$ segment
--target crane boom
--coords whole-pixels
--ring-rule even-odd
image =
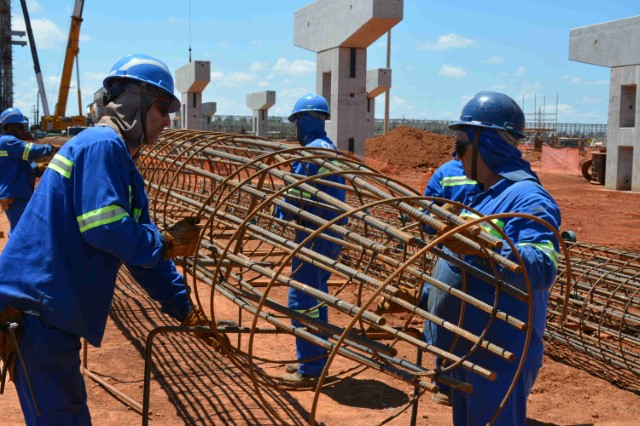
[[[84,0],[75,0],[75,2],[69,32],[58,96],[58,101],[53,115],[45,114],[42,118],[40,124],[40,129],[49,132],[59,132],[74,126],[86,126],[87,120],[82,114],[81,96],[79,90],[79,76],[78,74],[78,90],[79,116],[65,117],[68,96],[69,92],[74,60],[77,62],[80,28],[82,21],[82,16]],[[77,72],[79,74],[79,67]]]
[[[23,12],[29,43],[34,64],[34,68],[44,114],[45,115],[49,115],[50,113],[41,71],[38,56],[28,11],[27,7],[26,0],[21,0],[21,4]]]
[[[76,60],[79,50],[78,44],[79,44],[80,27],[82,22],[82,13],[84,4],[84,0],[76,0],[75,3],[69,31],[68,39],[60,85],[60,89],[58,99],[55,110],[55,115],[62,118],[66,112],[67,99],[69,92],[74,60]],[[81,109],[78,113],[82,114]]]

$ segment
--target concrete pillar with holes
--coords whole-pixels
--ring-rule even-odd
[[[367,111],[368,98],[367,87],[367,48],[403,19],[403,0],[354,0],[347,2],[336,0],[318,0],[296,11],[294,21],[294,45],[317,53],[316,92],[326,98],[330,106],[331,120],[326,123],[327,133],[340,150],[364,156],[364,143],[369,127]]]
[[[366,113],[366,121],[367,127],[365,133],[365,139],[373,137],[375,130],[375,99],[378,95],[386,93],[391,87],[391,69],[385,68],[367,70],[366,83],[367,96]]]
[[[211,127],[211,118],[217,111],[217,102],[207,102],[202,104],[202,108],[203,120],[202,130],[206,130],[208,131],[212,130]]]
[[[176,88],[182,95],[182,105],[180,117],[182,118],[181,128],[186,129],[201,130],[203,125],[202,100],[202,93],[210,81],[210,61],[193,61],[177,69],[175,78]]]
[[[608,127],[605,178],[606,189],[640,191],[640,98],[638,91],[640,79],[640,16],[577,28],[570,31],[569,59],[572,60],[611,68],[608,116]]]
[[[268,137],[268,109],[275,105],[276,101],[276,95],[275,91],[262,91],[248,94],[246,98],[246,105],[253,111],[252,132],[255,136]]]

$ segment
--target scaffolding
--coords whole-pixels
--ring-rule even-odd
[[[538,105],[537,94],[533,98],[533,112],[525,113],[526,124],[525,129],[526,139],[527,143],[532,144],[535,149],[541,149],[543,144],[548,144],[554,146],[557,144],[558,136],[558,124],[557,120],[558,112],[558,95],[556,95],[555,108],[551,111],[547,111],[546,96],[542,100],[542,105]],[[523,111],[526,111],[525,106],[525,100],[523,94],[522,105]]]
[[[17,36],[24,37],[25,33],[21,31],[13,31],[11,23],[11,5],[10,0],[0,0],[0,111],[13,106],[13,64],[12,45],[26,46],[26,41],[13,40],[12,37]]]

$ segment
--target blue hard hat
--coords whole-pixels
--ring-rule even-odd
[[[524,138],[525,118],[524,113],[515,101],[507,95],[500,93],[488,91],[483,91],[476,94],[463,108],[459,120],[448,127],[456,131],[461,126],[468,126],[483,127],[498,130],[504,130],[509,132],[518,138]]]
[[[300,98],[294,105],[292,112],[288,118],[289,122],[294,122],[299,114],[304,113],[312,113],[319,114],[319,118],[323,118],[325,120],[329,120],[330,116],[328,103],[324,97],[312,93],[308,93]]]
[[[8,108],[3,111],[0,115],[0,123],[3,125],[14,123],[21,124],[25,124],[29,122],[26,118],[18,108]]]
[[[136,53],[125,56],[116,62],[103,82],[104,88],[109,92],[115,80],[122,79],[129,79],[147,83],[149,85],[158,89],[172,99],[171,102],[169,112],[174,112],[180,109],[181,105],[180,101],[174,94],[174,80],[166,64],[158,59],[148,55]]]

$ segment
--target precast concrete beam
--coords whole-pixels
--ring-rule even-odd
[[[261,110],[267,110],[275,104],[276,100],[276,96],[275,91],[262,91],[248,94],[246,98],[246,104],[252,111]]]
[[[181,93],[202,93],[210,81],[210,61],[193,61],[181,67],[176,70],[176,89]]]
[[[206,117],[210,117],[214,115],[217,111],[217,103],[215,102],[207,102],[202,104],[202,114]]]
[[[366,83],[367,97],[372,99],[385,92],[391,88],[391,77],[392,73],[390,68],[380,68],[378,69],[372,69],[367,71],[366,78]]]
[[[569,54],[569,59],[575,61],[612,68],[640,64],[640,48],[640,15],[629,18],[577,28],[570,31]]]
[[[366,48],[403,19],[403,0],[352,0],[347,2],[342,0],[319,0],[295,12],[294,29],[294,45],[314,52],[318,52],[337,47]]]

